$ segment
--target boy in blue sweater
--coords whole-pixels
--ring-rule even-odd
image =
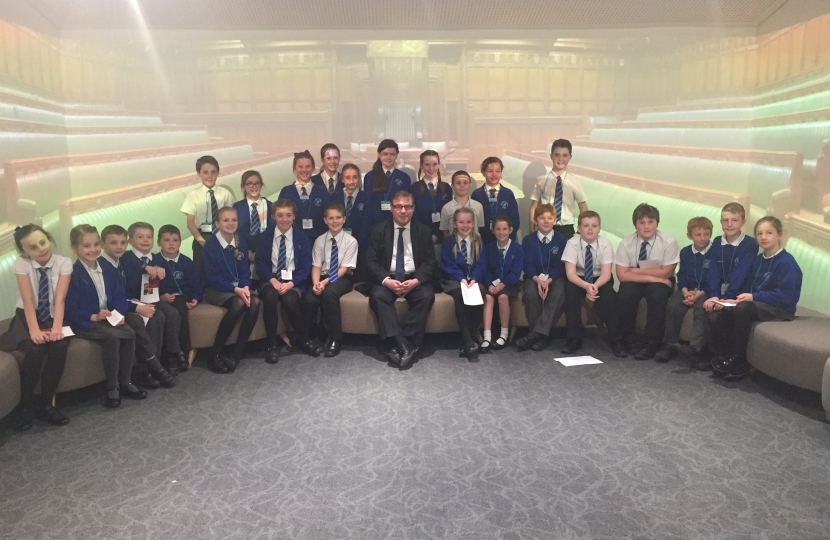
[[[533,216],[537,230],[524,238],[522,245],[524,256],[524,272],[523,301],[530,328],[529,334],[516,342],[517,350],[523,351],[529,348],[535,351],[544,350],[549,344],[549,335],[556,319],[564,304],[565,267],[561,258],[567,242],[564,235],[554,230],[556,222],[556,211],[552,205],[542,204],[536,207]]]
[[[174,225],[167,224],[159,228],[157,243],[161,251],[153,256],[154,266],[165,269],[165,274],[159,285],[160,304],[164,303],[171,306],[179,313],[181,321],[179,332],[179,345],[181,350],[188,358],[178,365],[179,371],[186,371],[192,364],[196,351],[191,349],[191,342],[189,322],[189,310],[196,306],[202,299],[202,285],[198,270],[191,259],[180,253],[181,239],[180,230]]]
[[[757,321],[789,321],[794,319],[802,284],[802,272],[794,258],[780,246],[783,232],[781,221],[772,216],[765,216],[756,223],[755,230],[756,241],[764,251],[754,257],[752,265],[740,288],[737,297],[728,301],[731,307],[718,304],[722,309],[711,311],[711,320],[715,356],[711,362],[714,374],[727,380],[740,380],[750,375],[746,355],[746,350],[753,323]]]
[[[690,345],[693,356],[700,357],[706,343],[708,332],[708,317],[703,306],[706,299],[707,280],[710,268],[712,245],[710,241],[713,230],[713,223],[707,217],[694,217],[687,223],[687,238],[694,242],[680,251],[680,268],[676,276],[678,290],[667,300],[665,330],[662,346],[655,356],[658,362],[667,362],[678,354],[681,327],[686,313],[691,308],[694,313],[693,330]]]
[[[497,157],[488,157],[481,163],[481,172],[485,178],[485,184],[473,191],[471,197],[482,205],[484,212],[484,226],[478,230],[485,245],[492,243],[496,239],[492,230],[494,218],[498,216],[507,216],[513,225],[513,231],[510,236],[511,241],[516,241],[520,223],[519,207],[514,194],[509,188],[500,185],[504,163]]]

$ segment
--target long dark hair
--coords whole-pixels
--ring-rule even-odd
[[[341,153],[339,148],[336,144],[332,143],[326,143],[321,147],[320,152],[321,162],[321,166],[318,172],[320,175],[325,169],[324,165],[325,161],[325,155],[327,150],[333,150],[337,151],[339,157]],[[335,175],[338,173],[335,171]]]
[[[439,162],[438,179],[436,187],[436,191],[440,192],[442,188],[442,180],[440,170],[440,156],[436,150],[428,149],[421,153],[419,157],[419,168],[417,176],[421,181],[422,168],[425,157],[433,156],[437,158]],[[426,182],[422,183],[419,182],[418,187],[418,192],[420,196],[426,191]]]
[[[391,139],[385,139],[380,142],[377,150],[378,158],[373,165],[373,192],[378,193],[383,193],[387,192],[386,177],[380,158],[380,153],[386,149],[392,148],[396,150],[396,154],[399,153],[399,148],[397,143]]]

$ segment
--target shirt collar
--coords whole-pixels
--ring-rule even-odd
[[[131,250],[134,255],[139,259],[142,257],[147,257],[148,259],[152,259],[152,253],[150,252],[146,253],[143,253],[136,248],[134,248]]]
[[[259,208],[259,204],[260,202],[264,202],[264,197],[260,197],[259,199],[255,200],[253,200],[248,197],[246,197],[246,201],[247,201],[249,207],[251,207],[255,202],[258,206],[258,210]]]
[[[324,170],[322,174],[323,179],[327,184],[329,179],[333,179],[336,183],[338,174],[339,173],[335,172],[334,176],[329,176],[328,172]]]
[[[746,236],[743,232],[736,240],[731,243],[727,242],[725,235],[721,235],[721,245],[723,246],[728,245],[735,246],[739,246]]]
[[[485,193],[489,195],[489,192],[492,188],[494,191],[495,189],[497,196],[499,192],[501,187],[499,183],[494,186],[490,186],[485,183],[483,187],[485,191]]]
[[[498,246],[498,243],[496,243],[496,248],[497,250],[501,250],[504,249],[506,254],[510,247],[512,241],[509,237],[504,247],[502,247]]]
[[[326,233],[328,237],[329,240],[334,239],[337,241],[337,242],[339,246],[341,242],[345,233],[345,230],[341,229],[341,230],[337,235],[333,236],[330,231]]]
[[[467,241],[467,245],[470,246],[471,244],[470,235],[463,237],[457,234],[456,235],[456,240],[459,246],[462,240],[466,240]]]
[[[118,268],[119,264],[120,264],[119,260],[117,260],[111,257],[106,253],[105,252],[100,255],[114,266],[112,267]],[[99,263],[99,267],[100,269],[100,265]]]
[[[599,246],[599,240],[600,236],[599,235],[595,238],[593,242],[588,242],[583,239],[580,235],[576,235],[579,239],[581,245],[587,246],[591,246],[594,250],[595,252],[598,250]]]
[[[639,236],[639,234],[636,235],[637,240],[637,244],[639,245],[643,242],[646,242],[649,246],[653,246],[657,237],[659,233],[660,232],[655,232],[655,233],[651,238],[647,240]]]
[[[289,228],[285,233],[282,233],[278,228],[275,228],[275,238],[279,238],[280,236],[284,234],[285,238],[286,236],[286,241],[293,241],[293,228]]]
[[[231,242],[226,242],[224,238],[218,230],[215,234],[215,235],[219,242],[222,249],[226,249],[229,245],[230,246],[236,247],[235,240],[235,238],[232,238]]]
[[[552,242],[555,230],[551,230],[547,235],[542,235],[541,231],[537,231],[537,237],[540,242],[543,242],[543,238],[547,238],[549,243]]]
[[[701,254],[705,255],[709,250],[712,246],[712,242],[709,242],[704,250],[697,250],[694,244],[691,245],[692,253],[696,255],[697,254]]]
[[[87,270],[90,275],[95,274],[93,273],[102,274],[102,270],[100,262],[96,261],[96,268],[94,269],[90,268],[89,265],[82,261],[81,262],[82,266]]]
[[[33,259],[30,259],[30,260],[34,269],[45,268],[50,269],[53,267],[54,263],[54,254],[46,263],[42,265]]]
[[[395,168],[389,169],[385,169],[384,167],[384,174],[389,173],[391,175],[395,170]]]
[[[311,186],[312,188],[312,183],[310,180],[304,184],[300,184],[299,180],[295,180],[294,185],[298,188],[306,187],[310,192]]]
[[[405,225],[400,225],[396,222],[393,220],[392,222],[395,229],[396,230],[401,227],[404,227],[408,232],[411,228],[412,220]]]
[[[779,250],[777,251],[772,255],[768,257],[763,254],[763,251],[761,254],[764,259],[768,260],[773,258],[780,254],[783,250],[785,248],[779,248]]]
[[[179,259],[180,253],[178,253],[172,258],[167,257],[162,251],[161,253],[162,257],[167,261],[171,261],[177,263]]]
[[[213,190],[215,195],[217,190],[218,186],[216,183],[212,188],[209,188],[203,184],[201,186],[204,193],[207,194],[209,190]]]
[[[360,191],[361,191],[359,186],[357,186],[354,191],[350,195],[344,187],[343,191],[344,199],[345,200],[350,196],[354,197],[355,199]]]

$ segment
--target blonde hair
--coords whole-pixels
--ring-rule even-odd
[[[228,206],[223,206],[218,212],[216,217],[216,221],[217,227],[223,213],[232,212],[238,216],[238,212],[235,208]],[[238,257],[239,251],[239,240],[238,231],[233,234],[235,247],[234,250],[234,258]]]
[[[475,226],[476,216],[473,210],[467,207],[461,207],[456,210],[453,215],[453,235],[457,237],[458,235],[458,231],[455,225],[459,214],[469,214],[473,221],[474,226],[470,234],[472,259],[474,261],[478,259],[480,254],[482,241],[477,229]],[[457,257],[458,249],[457,241],[453,248],[453,255]]]
[[[70,246],[74,248],[79,245],[84,235],[89,234],[94,234],[98,235],[98,231],[96,227],[88,224],[80,224],[71,229],[70,234]]]

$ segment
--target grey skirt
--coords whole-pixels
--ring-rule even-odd
[[[218,291],[212,288],[208,287],[204,289],[203,296],[203,301],[211,305],[222,306],[230,298],[237,296],[235,292],[228,292]]]
[[[459,289],[461,286],[460,282],[456,281],[449,280],[445,281],[441,281],[441,285],[443,292],[448,293],[454,290]],[[483,296],[486,292],[486,291],[480,283],[478,283],[479,288]]]

